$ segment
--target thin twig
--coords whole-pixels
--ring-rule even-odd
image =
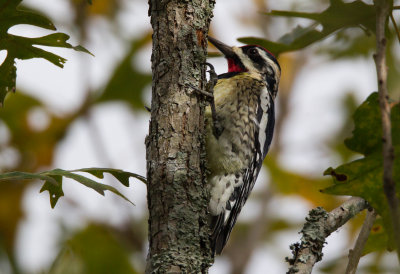
[[[399,201],[396,195],[396,188],[393,175],[394,149],[392,143],[390,114],[391,112],[388,100],[387,79],[386,54],[386,45],[385,28],[386,22],[389,16],[392,2],[389,0],[373,0],[377,11],[376,16],[376,43],[377,51],[374,56],[377,74],[379,98],[381,113],[383,136],[383,187],[387,202],[388,202],[394,236],[395,244],[397,248],[397,254],[400,262],[400,214]]]
[[[390,18],[394,27],[396,33],[399,41],[400,43],[400,33],[395,20],[392,11],[390,14]]]
[[[371,211],[367,211],[367,214],[362,227],[355,244],[354,248],[351,250],[349,250],[349,261],[346,270],[345,274],[355,274],[357,269],[360,258],[361,258],[363,249],[366,243],[372,227],[377,215],[376,211],[372,209]]]
[[[291,247],[293,258],[290,259],[286,258],[291,266],[286,274],[307,274],[311,273],[314,264],[322,259],[322,251],[326,238],[349,220],[368,206],[367,202],[361,198],[353,197],[346,201],[342,205],[328,213],[321,207],[311,210],[308,216],[301,232],[302,236],[301,243],[292,244]]]

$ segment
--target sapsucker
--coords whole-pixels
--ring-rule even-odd
[[[210,172],[208,178],[211,198],[209,208],[212,218],[211,224],[212,228],[211,243],[215,253],[220,254],[226,243],[239,214],[249,195],[254,185],[265,157],[268,151],[272,139],[275,119],[274,114],[274,100],[277,94],[281,71],[280,67],[275,57],[268,51],[258,45],[248,45],[240,47],[230,47],[213,38],[209,37],[210,42],[223,53],[228,62],[228,72],[218,76],[218,80],[213,90],[213,103],[216,107],[214,112],[210,106],[206,108],[206,143],[207,165]]]

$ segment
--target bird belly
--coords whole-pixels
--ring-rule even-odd
[[[243,183],[242,177],[245,169],[249,167],[252,158],[255,152],[254,138],[256,133],[256,129],[259,125],[256,121],[256,112],[259,94],[261,89],[260,82],[255,80],[246,74],[242,74],[229,79],[220,79],[214,89],[214,95],[217,119],[223,129],[221,134],[217,139],[213,133],[213,124],[210,106],[206,108],[206,141],[207,167],[210,172],[208,178],[211,196],[210,205],[210,210],[213,215],[218,215],[225,211],[229,206],[229,201],[235,189]]]

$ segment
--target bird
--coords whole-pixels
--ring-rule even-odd
[[[210,192],[209,206],[211,233],[210,237],[211,245],[214,254],[220,254],[225,246],[238,217],[253,188],[272,141],[275,121],[275,108],[274,101],[277,95],[281,72],[280,64],[272,53],[258,45],[229,46],[209,36],[208,41],[216,47],[228,61],[228,72],[219,75],[215,85],[212,89],[212,96],[211,105],[207,106],[205,112],[205,131],[206,163],[208,171],[207,179]]]

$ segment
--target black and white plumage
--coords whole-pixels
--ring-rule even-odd
[[[250,45],[239,47],[230,47],[213,38],[208,39],[213,44],[224,54],[228,61],[228,72],[218,76],[218,81],[214,88],[213,93],[215,108],[215,114],[219,127],[218,134],[215,134],[212,112],[210,106],[206,110],[206,118],[207,134],[206,138],[207,164],[210,173],[208,177],[211,195],[209,209],[212,216],[212,224],[213,233],[211,237],[211,243],[215,252],[220,254],[226,243],[239,214],[253,188],[264,159],[267,154],[272,139],[275,120],[274,115],[274,100],[277,94],[280,77],[280,67],[274,56],[260,46]]]

